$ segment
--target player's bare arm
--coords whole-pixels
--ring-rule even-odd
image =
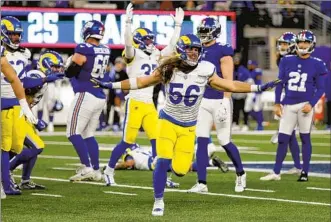
[[[232,82],[233,78],[234,67],[233,58],[231,56],[225,56],[220,59],[221,69],[222,74],[224,79],[231,80]],[[223,94],[226,98],[230,98],[231,97],[231,93],[227,92]]]

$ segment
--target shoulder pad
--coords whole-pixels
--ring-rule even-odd
[[[226,43],[220,43],[219,41],[218,45],[223,47],[232,48],[232,46],[230,44]]]
[[[200,75],[208,76],[212,76],[215,72],[216,70],[215,66],[211,63],[207,61],[202,61],[198,64]],[[201,73],[200,71],[201,69]]]
[[[31,54],[30,50],[24,47],[21,47],[21,46],[15,51],[22,53],[22,54],[25,58],[29,60],[31,58]]]
[[[320,62],[324,62],[319,58],[315,57],[311,57],[311,58]]]

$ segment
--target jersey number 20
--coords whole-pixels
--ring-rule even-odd
[[[184,103],[185,105],[190,107],[194,105],[197,101],[198,99],[198,95],[192,94],[192,91],[200,92],[200,90],[199,86],[195,85],[190,85],[187,89],[185,93],[185,95],[182,95],[181,92],[175,90],[177,89],[181,89],[185,86],[181,83],[170,83],[169,91],[170,97],[170,101],[175,105],[180,103],[183,99],[184,96]]]
[[[306,89],[305,84],[307,80],[307,73],[303,73],[301,74],[297,72],[293,72],[289,73],[290,80],[289,78],[288,85],[288,89],[292,91],[305,92],[306,92]]]
[[[92,77],[97,78],[103,78],[104,76],[105,71],[108,64],[109,58],[109,56],[107,55],[97,55],[95,58],[93,68],[91,75]]]

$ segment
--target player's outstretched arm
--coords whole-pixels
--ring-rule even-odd
[[[212,88],[222,91],[229,92],[236,92],[240,93],[251,92],[259,92],[266,91],[273,88],[278,84],[281,82],[279,79],[267,83],[263,85],[252,85],[244,82],[227,80],[228,79],[223,79],[218,77],[216,73],[209,79],[209,83]]]
[[[34,124],[38,122],[36,118],[31,111],[26,99],[24,89],[21,82],[12,66],[11,66],[6,58],[2,56],[1,59],[1,71],[5,76],[7,80],[11,85],[15,94],[18,99],[23,113],[26,117],[28,121]]]
[[[126,14],[125,29],[124,33],[125,47],[125,51],[124,51],[126,60],[127,59],[132,60],[134,56],[134,48],[132,44],[132,33],[131,28],[133,13],[133,7],[132,3],[129,3],[126,9]]]
[[[161,52],[162,56],[171,56],[175,50],[175,47],[178,40],[180,36],[181,28],[184,17],[184,10],[181,8],[176,8],[175,15],[174,17],[171,13],[171,15],[174,20],[175,24],[175,27],[174,32],[169,43]]]
[[[144,88],[155,85],[162,82],[162,78],[160,74],[156,69],[150,76],[147,76],[135,78],[130,78],[126,80],[119,82],[114,82],[116,83],[110,82],[104,82],[94,78],[91,79],[91,83],[92,82],[98,87],[109,89],[115,89],[130,90],[134,90]]]

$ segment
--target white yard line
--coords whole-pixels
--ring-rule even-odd
[[[331,191],[331,189],[329,188],[325,188],[311,187],[307,187],[306,189],[312,190],[316,190],[327,191]]]
[[[257,145],[258,144],[267,144],[272,145],[270,141],[268,140],[258,140],[242,139],[234,139],[233,140],[235,143],[239,142],[237,143],[253,144]],[[330,147],[330,142],[325,139],[326,141],[326,143],[312,143],[312,146],[319,146],[326,147]],[[302,145],[300,141],[298,141],[298,142],[300,146]]]
[[[104,193],[109,194],[125,195],[128,196],[137,196],[137,194],[133,193],[129,193],[119,192],[107,191],[103,191]]]
[[[72,168],[68,167],[54,167],[51,169],[55,170],[68,171],[74,171],[78,168],[74,168],[70,167]]]
[[[40,193],[31,193],[31,195],[38,196],[54,197],[64,197],[61,195],[50,194]]]
[[[244,189],[248,191],[259,192],[273,193],[276,191],[272,190],[268,190],[258,189],[246,188]]]
[[[211,193],[207,192],[209,193],[200,193],[204,195],[218,196],[222,196],[236,198],[246,199],[261,200],[272,201],[281,202],[294,203],[310,205],[331,206],[331,204],[329,203],[313,202],[294,200],[285,199],[273,198],[257,197],[253,196],[233,195],[229,194],[215,193]],[[64,182],[69,182],[69,180],[56,178],[38,177],[31,177],[32,179],[39,180],[53,181]],[[134,188],[137,189],[151,190],[154,188],[150,187],[142,186],[121,185],[120,185],[116,185],[116,187]],[[186,193],[187,191],[188,190],[174,189],[166,189],[166,191],[171,192],[177,192]],[[77,183],[91,184],[101,186],[106,186],[102,183],[94,182],[79,182]],[[15,175],[15,177],[20,177],[19,175]]]

